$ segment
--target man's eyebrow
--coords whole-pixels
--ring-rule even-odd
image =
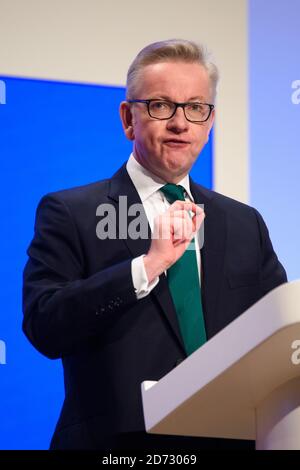
[[[198,100],[196,101],[202,101],[200,102],[206,101],[204,97],[199,95],[200,96],[192,97],[188,100],[190,101],[194,101]]]
[[[151,99],[160,99],[158,100],[162,99],[160,100],[172,101],[170,97],[169,96],[158,93],[154,93],[150,96],[156,97]]]
[[[154,98],[151,99],[159,99],[169,101],[173,101],[168,95],[164,95],[159,93],[154,93],[153,96]],[[199,96],[192,97],[188,100],[185,102],[190,102],[194,101],[201,102],[206,102],[206,99],[202,96],[199,95]]]

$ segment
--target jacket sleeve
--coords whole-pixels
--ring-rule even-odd
[[[272,243],[270,239],[268,229],[262,217],[258,211],[254,209],[257,219],[259,228],[261,245],[261,281],[263,296],[273,289],[286,282],[287,282],[287,277],[286,272],[284,268],[280,262],[273,248]]]
[[[137,301],[132,281],[131,270],[131,258],[105,268],[89,277],[85,277],[84,251],[75,222],[66,204],[54,195],[48,195],[42,199],[37,209],[34,236],[27,252],[29,257],[23,273],[23,329],[30,342],[43,354],[51,358],[58,358],[79,351],[110,328],[118,315],[124,315],[129,306]]]

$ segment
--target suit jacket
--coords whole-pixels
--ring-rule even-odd
[[[24,271],[23,303],[24,307],[23,329],[32,344],[43,354],[50,358],[62,358],[65,384],[65,399],[52,441],[52,448],[97,448],[106,436],[144,430],[140,385],[145,380],[158,380],[175,367],[186,355],[166,277],[163,273],[158,284],[149,295],[140,300],[136,299],[131,273],[131,260],[148,251],[151,239],[129,239],[100,240],[96,234],[96,226],[99,221],[96,211],[99,204],[112,203],[118,215],[119,195],[128,195],[128,206],[141,201],[124,164],[112,178],[84,186],[49,194],[42,199],[37,210],[34,237],[28,249],[29,258]],[[202,294],[206,329],[208,340],[273,288],[286,281],[286,274],[274,251],[263,219],[255,209],[200,186],[190,179],[190,186],[195,202],[205,204],[204,244],[201,254],[203,274]]]

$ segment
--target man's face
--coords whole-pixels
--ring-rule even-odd
[[[202,123],[194,123],[187,121],[182,108],[177,108],[175,115],[167,120],[159,120],[151,118],[148,113],[146,104],[142,103],[131,104],[121,103],[121,115],[126,136],[134,141],[134,155],[139,163],[167,182],[177,183],[187,174],[207,141],[214,117],[213,112],[208,121]],[[165,62],[149,65],[143,68],[139,76],[135,99],[163,99],[175,102],[189,102],[194,101],[208,103],[212,103],[210,84],[207,72],[204,67],[196,63],[172,62]]]

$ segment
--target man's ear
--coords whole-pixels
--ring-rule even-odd
[[[213,126],[215,118],[215,111],[214,108],[209,119],[209,122],[207,132],[207,136],[206,143],[208,142],[211,130]]]
[[[122,124],[126,137],[130,140],[134,140],[134,132],[132,120],[132,113],[131,108],[129,103],[125,101],[122,101],[120,105],[119,111]]]

